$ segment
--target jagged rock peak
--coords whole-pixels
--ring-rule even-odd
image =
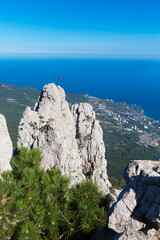
[[[38,111],[39,112],[43,111],[43,114],[45,110],[50,110],[50,108],[53,104],[55,108],[56,107],[55,105],[57,105],[57,107],[60,107],[61,105],[61,103],[65,102],[65,94],[64,89],[59,86],[54,85],[56,84],[50,83],[52,84],[45,85],[43,88],[43,90],[35,106],[34,110]],[[47,109],[44,109],[43,107],[44,105],[47,106]],[[50,112],[47,112],[47,117],[49,113],[50,115]],[[58,103],[59,103],[58,106],[57,103]],[[56,109],[54,110],[59,110],[57,109]],[[52,115],[52,112],[51,113]]]
[[[71,110],[75,119],[76,135],[80,157],[82,162],[82,165],[83,173],[87,176],[91,178],[95,181],[98,182],[101,187],[101,189],[105,191],[106,187],[107,186],[111,187],[111,185],[109,181],[108,182],[107,169],[107,162],[105,158],[105,148],[103,140],[103,133],[98,120],[95,119],[95,113],[91,105],[87,103],[79,103],[81,104],[77,104],[73,105]]]
[[[54,166],[58,168],[62,173],[71,177],[71,183],[74,184],[82,181],[85,177],[91,174],[93,179],[98,183],[106,195],[109,192],[110,184],[107,177],[106,169],[106,165],[104,144],[102,138],[102,131],[97,120],[95,120],[95,114],[91,106],[87,104],[74,105],[71,111],[65,97],[65,92],[61,87],[54,84],[49,84],[45,86],[35,106],[34,111],[27,107],[20,122],[18,134],[18,147],[22,146],[26,146],[30,148],[37,147],[42,150],[44,157],[42,164],[45,170],[52,168]],[[82,135],[82,139],[80,136],[80,130]],[[79,115],[77,114],[80,109]]]
[[[75,130],[74,121],[68,105],[65,99],[65,94],[62,88],[53,84],[49,84],[44,87],[40,97],[37,102],[33,112],[30,108],[26,108],[20,123],[18,135],[18,146],[26,146],[30,148],[38,147],[42,150],[44,157],[42,164],[45,170],[50,169],[55,166],[64,174],[70,176],[72,184],[79,182],[85,177],[82,172],[81,161],[77,151],[77,144],[75,138]]]
[[[13,149],[12,143],[9,135],[6,121],[5,117],[1,114],[0,115],[0,157],[0,175],[3,171],[7,170],[11,170],[10,162],[11,160]]]
[[[116,203],[112,207],[110,211],[109,224],[109,228],[111,228],[119,233],[125,232],[123,233],[130,234],[135,233],[145,227],[147,229],[148,229],[154,226],[155,230],[160,223],[160,161],[135,160],[130,162],[126,170],[124,175],[127,180],[127,185],[120,194]],[[121,239],[126,239],[125,237]],[[138,237],[134,239],[139,239]]]

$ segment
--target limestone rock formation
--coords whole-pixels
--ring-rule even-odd
[[[42,164],[45,170],[52,168],[54,166],[59,169],[62,173],[71,177],[71,183],[74,184],[82,181],[86,175],[92,175],[93,179],[98,183],[106,195],[109,191],[110,184],[107,177],[106,169],[106,165],[104,145],[102,138],[102,131],[98,123],[95,119],[95,114],[89,104],[85,105],[82,104],[73,106],[71,111],[68,104],[65,99],[65,92],[61,87],[54,84],[45,85],[33,111],[27,107],[20,122],[18,134],[18,147],[22,146],[26,146],[30,148],[38,147],[42,150],[44,157]],[[82,109],[81,113],[77,115],[77,109]],[[85,121],[87,125],[87,128],[84,123]],[[82,137],[82,141],[80,141],[81,135]],[[92,117],[90,120],[88,116]],[[82,115],[85,113],[85,117]],[[81,144],[81,143],[83,144],[83,149]]]
[[[5,118],[1,113],[0,116],[0,174],[5,170],[11,170],[10,162],[12,155],[13,148],[11,140],[9,135]]]
[[[79,155],[77,151],[77,144],[75,138],[75,130],[74,121],[67,102],[65,100],[65,93],[62,88],[53,84],[49,84],[44,87],[40,97],[37,102],[34,111],[27,107],[20,122],[18,137],[18,147],[22,146],[26,146],[30,148],[38,147],[43,151],[44,157],[42,164],[45,170],[50,169],[54,166],[60,169],[61,172],[71,177],[71,180],[73,184],[81,181],[84,177],[82,170],[81,161]]]
[[[157,177],[158,180],[160,176],[160,161],[144,160],[146,161],[138,160],[131,160],[124,172],[124,177],[127,183],[133,178],[131,177],[142,175],[142,176]]]
[[[121,235],[116,235],[114,238],[114,240],[159,240],[160,238],[160,230],[158,231],[157,231],[154,229],[150,229],[148,230],[140,231],[128,234],[126,233],[121,234],[123,235],[119,234]]]
[[[111,228],[119,233],[125,232],[123,233],[129,234],[137,231],[145,227],[151,228],[151,226],[156,227],[160,222],[160,161],[146,161],[136,160],[130,162],[124,174],[127,184],[123,191],[120,194],[116,203],[112,207],[110,211],[109,224],[109,228]],[[139,239],[138,237],[134,239]]]
[[[103,140],[103,133],[98,120],[95,119],[95,113],[91,105],[87,103],[79,103],[81,104],[77,104],[73,105],[71,110],[75,119],[76,135],[78,145],[78,149],[80,156],[82,164],[83,173],[87,176],[91,178],[95,181],[98,182],[101,187],[101,189],[105,190],[107,185],[111,187],[110,183],[108,180],[106,165],[107,162],[105,158],[105,148]]]

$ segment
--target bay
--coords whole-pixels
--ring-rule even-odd
[[[31,58],[0,58],[0,83],[8,83],[19,87],[24,86],[31,86],[42,90],[44,85],[53,82],[62,86],[66,92],[88,94],[95,97],[111,99],[118,102],[126,102],[132,104],[136,104],[142,107],[146,115],[160,121],[160,60],[129,60],[91,59],[83,58],[85,59],[71,58],[67,59],[59,58],[55,59]],[[59,76],[61,80],[57,80]]]

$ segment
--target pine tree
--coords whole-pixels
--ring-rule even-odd
[[[60,171],[54,168],[46,173],[41,167],[42,154],[39,149],[34,149],[30,150],[22,146],[18,151],[17,155],[12,160],[13,171],[5,171],[0,179],[0,239],[23,240],[21,239],[38,240],[42,239],[46,240],[75,239],[93,231],[95,228],[104,226],[106,217],[104,208],[100,204],[103,197],[96,184],[94,184],[91,180],[87,180],[74,187],[70,188],[70,179],[65,176],[61,176]]]

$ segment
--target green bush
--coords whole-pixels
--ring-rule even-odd
[[[18,149],[18,153],[12,160],[13,170],[4,172],[0,180],[0,239],[22,240],[27,239],[34,240],[45,239],[43,240],[68,239],[84,239],[83,237],[87,234],[92,232],[96,228],[104,226],[106,221],[105,211],[101,204],[103,196],[96,185],[91,180],[87,180],[76,186],[71,188],[70,185],[70,179],[65,176],[61,176],[60,171],[54,168],[46,173],[41,167],[42,154],[39,149],[28,150],[26,147],[22,147]]]
[[[80,139],[81,137],[81,133],[79,132],[77,132],[76,137],[76,139]]]
[[[110,177],[109,180],[111,182],[113,190],[114,189],[116,188],[117,189],[123,189],[125,187],[126,183],[124,179],[121,179],[119,180],[114,177]]]

